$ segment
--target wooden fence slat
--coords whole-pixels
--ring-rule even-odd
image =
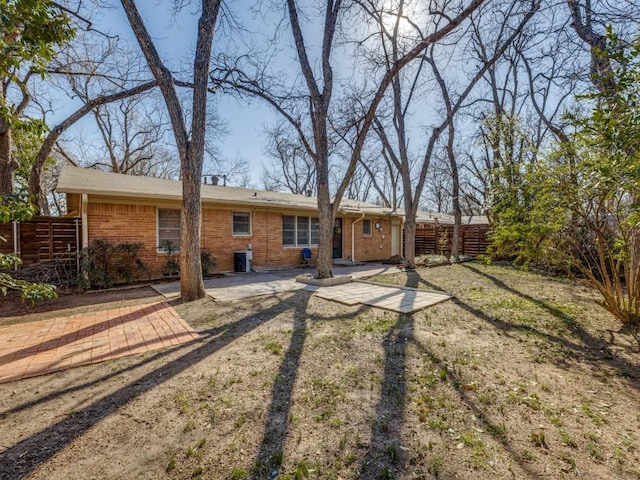
[[[13,223],[7,223],[5,224],[0,224],[0,235],[5,241],[0,240],[0,253],[5,254],[9,254],[13,253],[14,249],[13,234]]]
[[[415,247],[416,255],[433,254],[438,254],[451,255],[453,232],[453,226],[449,225],[440,226],[436,227],[430,224],[423,224],[423,227],[416,230]],[[462,225],[460,239],[460,253],[466,255],[475,256],[486,254],[489,243],[487,236],[489,229],[489,225]]]
[[[42,216],[20,223],[19,236],[19,252],[24,266],[40,261],[45,261],[69,255],[73,258],[79,249],[78,246],[80,219],[73,217],[46,217]],[[7,253],[13,252],[13,243],[7,246],[0,242],[0,252],[5,253],[6,248],[10,248]],[[3,232],[7,229],[5,225],[0,225],[0,235],[4,236]]]

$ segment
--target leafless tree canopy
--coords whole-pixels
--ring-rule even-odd
[[[382,17],[391,16],[403,21],[406,16],[379,2],[333,0],[324,4],[321,11],[313,11],[313,7],[288,0],[283,18],[289,26],[292,43],[287,46],[295,52],[299,75],[291,80],[269,69],[269,57],[259,58],[253,55],[232,58],[228,56],[221,56],[211,76],[215,84],[238,94],[261,99],[277,111],[299,137],[297,142],[314,164],[319,213],[320,238],[318,251],[317,274],[320,278],[332,276],[331,261],[331,242],[334,220],[341,200],[350,185],[362,156],[369,131],[374,123],[376,113],[391,83],[403,69],[420,57],[430,45],[442,41],[464,23],[467,18],[483,4],[484,0],[439,2],[431,1],[429,18],[434,17],[439,21],[420,20],[424,25],[420,36],[408,36],[402,50],[396,49],[393,61],[378,63],[364,63],[359,60],[361,52],[366,53],[378,30],[372,29],[371,25],[383,25]],[[349,62],[355,73],[350,82],[339,75],[349,67],[339,70],[334,67],[338,61]],[[330,173],[337,164],[342,164],[340,179],[332,185]],[[304,33],[319,27],[322,33],[319,39],[311,39]],[[275,35],[273,55],[278,53],[280,36]],[[361,185],[356,189],[368,191],[373,182],[369,186]],[[352,52],[338,59],[339,53],[347,50]],[[353,95],[354,89],[360,91],[360,95]],[[344,103],[349,98],[356,103]],[[344,83],[348,88],[340,88]]]

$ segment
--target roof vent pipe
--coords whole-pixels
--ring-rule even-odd
[[[219,177],[215,175],[212,175],[211,178],[211,184],[215,186],[217,186],[219,182]]]
[[[308,189],[310,190],[306,190],[306,195],[307,197],[311,197],[312,195],[312,190]]]

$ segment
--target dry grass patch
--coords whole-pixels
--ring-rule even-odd
[[[175,308],[204,338],[197,344],[0,386],[1,425],[4,435],[0,460],[0,477],[69,478],[374,479],[454,478],[463,479],[526,478],[639,478],[640,373],[633,339],[619,332],[615,321],[597,305],[593,293],[581,286],[503,267],[466,264],[420,270],[376,279],[384,282],[452,292],[457,298],[413,315],[398,315],[365,307],[348,307],[322,300],[303,291],[233,303],[204,300]]]

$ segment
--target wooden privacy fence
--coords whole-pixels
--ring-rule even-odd
[[[451,255],[452,242],[453,236],[453,225],[445,225],[435,226],[431,224],[419,224],[416,233],[415,243],[416,255],[433,254],[442,254],[447,256]],[[464,255],[475,256],[481,255],[486,253],[489,243],[487,236],[490,227],[487,225],[461,225],[460,254]]]
[[[39,216],[27,221],[4,224],[0,224],[0,237],[4,238],[5,242],[0,241],[0,253],[15,253],[22,261],[24,266],[39,262],[44,262],[62,259],[68,259],[74,261],[78,267],[80,247],[81,229],[81,219],[73,217],[53,217]]]

